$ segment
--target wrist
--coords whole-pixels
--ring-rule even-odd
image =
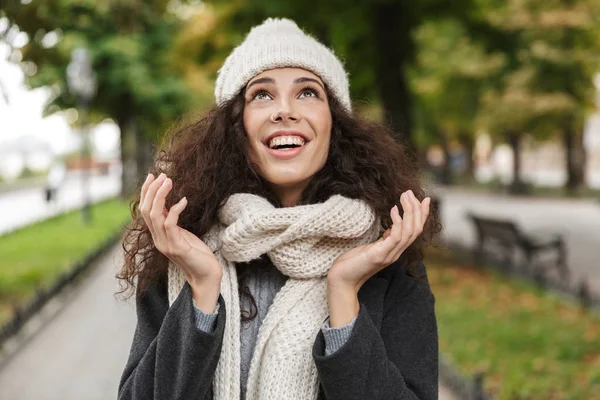
[[[358,314],[360,309],[357,292],[354,287],[343,284],[328,282],[327,293],[328,305],[330,317],[330,327],[335,328],[349,324]]]
[[[331,290],[339,292],[350,293],[354,292],[356,295],[362,285],[356,282],[351,282],[347,280],[338,277],[330,272],[327,276],[327,285],[328,291]]]
[[[197,307],[207,313],[213,313],[219,300],[221,279],[212,278],[199,281],[195,281],[189,282],[192,292],[192,297]]]
[[[216,271],[206,272],[201,274],[185,273],[186,279],[189,282],[190,286],[204,286],[216,285],[220,287],[222,276],[222,270],[215,270]]]

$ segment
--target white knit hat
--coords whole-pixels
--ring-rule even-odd
[[[270,69],[286,67],[296,67],[308,70],[319,76],[326,84],[332,93],[349,112],[351,111],[348,76],[341,62],[331,50],[303,31],[292,21],[288,19],[267,18],[262,24],[252,28],[242,43],[232,51],[218,72],[215,88],[215,98],[218,106],[236,96],[240,89],[246,85],[254,76]]]

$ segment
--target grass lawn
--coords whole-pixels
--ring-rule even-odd
[[[428,251],[426,258],[430,282],[436,298],[436,310],[438,322],[440,349],[461,371],[470,375],[477,371],[485,371],[484,385],[486,389],[500,400],[533,399],[552,400],[556,399],[589,400],[600,399],[600,318],[584,311],[576,305],[566,304],[554,296],[546,294],[531,285],[503,277],[495,272],[477,269],[470,265],[463,265],[447,251],[437,249]]]
[[[13,302],[21,303],[29,299],[39,285],[50,285],[61,272],[71,267],[73,263],[84,258],[88,253],[96,248],[129,220],[128,204],[119,200],[111,200],[92,206],[92,223],[88,226],[84,226],[80,211],[75,211],[22,229],[0,237],[0,324],[10,316]]]

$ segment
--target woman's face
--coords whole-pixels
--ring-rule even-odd
[[[261,176],[268,181],[284,206],[292,206],[298,201],[303,191],[317,171],[323,167],[327,159],[331,134],[332,118],[323,81],[315,74],[299,68],[278,68],[266,71],[253,77],[246,86],[243,120],[249,141],[250,158]]]

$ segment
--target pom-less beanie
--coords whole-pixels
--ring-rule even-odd
[[[215,88],[215,102],[220,105],[236,96],[241,89],[256,75],[270,69],[288,67],[296,67],[305,69],[319,76],[325,83],[331,92],[347,111],[351,112],[348,76],[341,62],[331,50],[303,31],[292,21],[288,19],[267,18],[262,24],[252,28],[242,43],[231,52],[218,72]]]

